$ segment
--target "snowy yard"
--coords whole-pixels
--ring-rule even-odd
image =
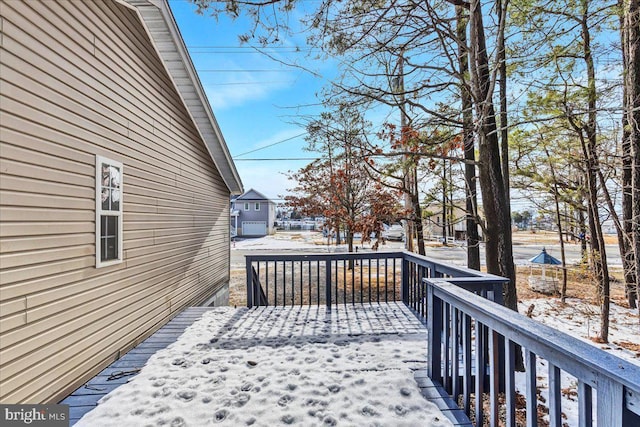
[[[529,313],[533,319],[580,339],[602,350],[640,366],[640,324],[638,318],[637,311],[611,303],[611,322],[609,334],[609,343],[599,343],[593,340],[599,332],[599,307],[577,298],[569,298],[563,305],[558,298],[539,298],[520,301],[519,308],[521,313]],[[578,426],[578,383],[576,379],[563,371],[561,377],[563,422],[569,427]],[[539,396],[538,402],[544,412],[549,398],[548,387],[548,367],[546,361],[537,359],[537,369]],[[516,378],[517,389],[523,393],[525,389],[525,373],[517,373]],[[594,394],[594,403],[597,398],[597,390]]]

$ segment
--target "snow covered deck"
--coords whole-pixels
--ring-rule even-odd
[[[177,327],[169,324],[88,383],[88,388],[80,389],[62,403],[70,404],[72,421],[81,426],[137,426],[151,424],[157,425],[188,426],[220,423],[224,425],[408,425],[470,425],[460,410],[455,409],[426,375],[426,328],[403,303],[338,305],[329,311],[326,307],[281,307],[189,309],[175,319]],[[175,338],[185,323],[195,320],[173,344],[161,348]],[[94,408],[98,390],[110,393]],[[114,381],[108,381],[108,375],[130,372],[136,376],[122,375]]]

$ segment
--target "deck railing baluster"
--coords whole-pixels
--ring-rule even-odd
[[[329,257],[326,261],[325,270],[325,294],[327,310],[331,312],[331,299],[332,301],[331,292],[331,260]]]
[[[320,260],[317,260],[316,263],[316,269],[317,267],[316,276],[316,285],[317,289],[316,291],[318,295],[318,307],[320,307],[320,296],[321,298],[320,291]]]
[[[578,380],[578,400],[579,422],[579,427],[592,427],[593,411],[592,409],[593,405],[592,392],[592,388],[582,380]]]
[[[483,409],[484,403],[482,397],[485,391],[484,387],[486,375],[485,364],[485,354],[486,350],[485,345],[485,338],[484,327],[482,323],[475,319],[475,364],[476,368],[475,383],[475,399],[474,412],[477,425],[483,425],[483,421],[484,413]]]
[[[351,278],[352,300],[352,304],[355,304],[355,268],[351,270]]]
[[[469,315],[463,313],[462,328],[463,326],[462,333],[463,346],[462,350],[463,356],[463,392],[462,407],[468,417],[471,412],[472,375],[472,340],[471,319]]]
[[[269,295],[269,261],[266,261],[265,264],[265,294],[267,298],[267,305],[269,305],[269,300],[270,302]]]
[[[506,427],[516,427],[516,421],[515,416],[516,412],[515,397],[515,376],[516,366],[515,351],[516,347],[512,340],[507,340],[505,348],[505,402],[506,408],[505,415]]]
[[[527,417],[526,423],[527,427],[537,427],[537,384],[536,361],[536,355],[532,352],[526,349],[525,351],[526,388],[525,393]]]
[[[561,392],[560,369],[552,363],[548,363],[548,372],[549,412],[549,418],[551,427],[562,427],[561,406]]]
[[[499,338],[498,333],[489,328],[488,336],[489,362],[490,412],[490,425],[493,427],[498,426],[499,416],[499,400],[498,398],[500,377]]]
[[[291,305],[293,306],[295,302],[295,261],[291,261],[291,288],[292,292],[291,299]]]
[[[452,386],[451,389],[451,394],[456,402],[460,393],[460,353],[461,347],[460,336],[461,324],[460,313],[457,308],[452,308],[452,356],[451,379]]]
[[[300,269],[300,275],[299,273],[300,281],[300,305],[304,305],[304,300],[303,295],[304,297],[303,290],[303,285],[304,269],[303,260],[299,261]]]
[[[312,293],[311,289],[312,277],[312,267],[311,260],[309,260],[308,263],[308,292],[309,298],[308,305],[310,306],[312,303]]]
[[[343,265],[343,302],[346,306],[347,302],[347,268],[346,261]],[[355,266],[354,265],[351,269],[355,268]]]

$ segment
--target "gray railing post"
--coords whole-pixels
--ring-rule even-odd
[[[406,256],[406,254],[403,254],[402,261],[402,270],[401,293],[401,299],[405,304],[409,305],[409,275],[410,265],[409,261]]]
[[[493,301],[498,304],[503,305],[504,305],[504,291],[505,283],[503,282],[497,282],[492,284],[493,297],[492,301]]]
[[[332,300],[331,283],[332,270],[331,267],[331,260],[329,257],[325,262],[325,269],[326,273],[325,282],[325,291],[327,311],[331,311]]]
[[[253,305],[253,284],[252,263],[251,258],[247,256],[246,259],[246,269],[247,291],[247,307],[252,309]]]

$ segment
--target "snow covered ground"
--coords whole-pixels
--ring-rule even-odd
[[[217,424],[233,426],[249,425],[264,426],[288,425],[309,426],[446,426],[451,425],[436,406],[421,396],[412,372],[425,366],[426,330],[403,305],[390,305],[342,307],[329,312],[323,307],[241,309],[217,308],[208,312],[185,331],[176,343],[154,355],[137,376],[102,399],[99,405],[80,420],[76,426],[144,426],[149,425],[194,426]]]
[[[599,307],[575,298],[568,298],[563,305],[558,298],[540,298],[521,301],[519,305],[519,313],[525,313],[531,308],[530,314],[533,319],[580,339],[602,350],[640,366],[640,324],[636,310],[629,309],[612,303],[610,316],[609,343],[598,343],[593,340],[599,333]],[[568,426],[578,426],[578,398],[577,394],[578,382],[574,377],[562,371],[561,375],[562,403],[563,421]],[[537,359],[537,384],[540,390],[539,404],[546,406],[549,398],[548,387],[548,366],[546,361]],[[524,395],[526,381],[524,373],[516,373],[516,388]],[[597,391],[594,391],[594,418],[596,406]]]
[[[531,315],[533,319],[580,339],[601,349],[640,366],[640,322],[638,317],[637,310],[622,307],[614,303],[611,304],[610,311],[609,343],[598,343],[593,340],[598,334],[600,329],[600,312],[598,307],[576,298],[567,298],[566,303],[562,304],[558,298],[541,298],[520,301],[519,312],[524,314],[533,305]],[[629,343],[637,345],[637,350],[633,350]]]
[[[298,232],[292,231],[286,231],[258,238],[238,238],[232,245],[232,250],[271,250],[275,251],[284,250],[314,250],[320,252],[343,252],[347,250],[347,244],[335,245],[335,241],[331,241],[331,246],[327,238],[323,238],[322,233],[318,232],[302,231]],[[394,241],[385,241],[379,249],[390,251],[403,249],[404,242]],[[354,239],[354,245],[366,248],[370,248],[373,242],[361,243],[360,239]]]

